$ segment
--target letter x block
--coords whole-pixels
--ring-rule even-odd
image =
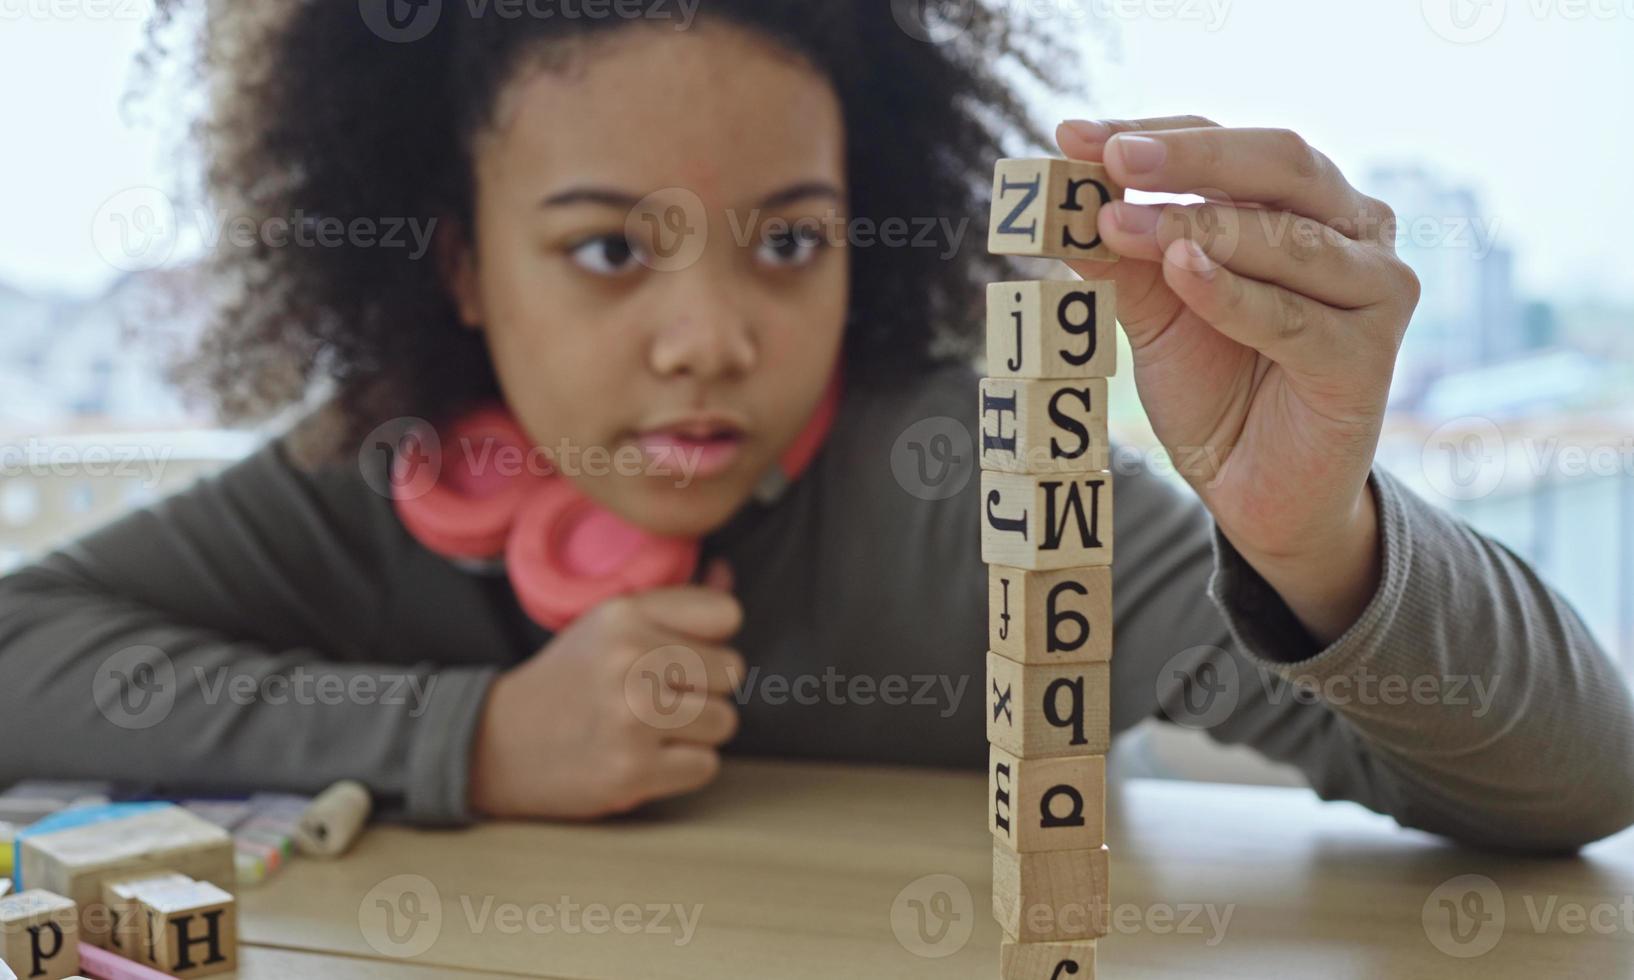
[[[1117,368],[1116,323],[1116,286],[1111,280],[1081,281],[1049,280],[993,283],[988,285],[987,310],[986,375],[990,377],[1040,378],[1114,377]]]
[[[1105,379],[1051,380],[981,378],[979,406],[982,434],[982,468],[1017,473],[1049,474],[1107,470],[1111,462],[1107,417],[1107,383]]]
[[[1112,182],[1106,169],[1099,164],[1059,159],[1001,159],[995,167],[989,248],[992,254],[1029,256],[1070,260],[1118,261],[1117,254],[1105,246],[1097,229],[1097,216],[1102,206],[1123,197],[1123,189]]]
[[[1072,567],[1109,565],[1112,560],[1112,483],[1110,472],[1036,475],[982,471],[982,561],[1029,570],[1050,570]]]
[[[1027,760],[1067,756],[1105,755],[1110,742],[1110,663],[1026,666],[990,652],[987,658],[987,736],[990,744]]]

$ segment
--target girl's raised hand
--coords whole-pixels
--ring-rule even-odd
[[[469,793],[472,809],[485,816],[589,819],[627,811],[649,801],[696,790],[713,780],[721,768],[718,748],[736,733],[739,715],[731,697],[746,670],[741,655],[725,645],[740,628],[743,610],[731,593],[731,572],[722,560],[711,566],[703,584],[656,590],[603,603],[562,631],[539,654],[495,680],[484,708],[473,752]]]
[[[1292,132],[1269,129],[1227,129],[1198,116],[1125,121],[1063,123],[1056,136],[1066,157],[1105,164],[1113,180],[1129,189],[1201,196],[1205,201],[1191,205],[1114,203],[1099,212],[1099,232],[1124,261],[1069,263],[1084,278],[1116,280],[1119,316],[1133,349],[1135,382],[1155,432],[1230,542],[1267,580],[1320,642],[1331,642],[1353,623],[1376,589],[1380,573],[1378,515],[1368,482],[1400,341],[1419,296],[1419,280],[1394,252],[1395,218],[1388,206],[1355,190],[1329,159]]]

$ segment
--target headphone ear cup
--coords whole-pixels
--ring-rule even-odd
[[[502,473],[502,459],[526,460],[532,445],[518,424],[501,408],[484,408],[466,416],[439,434],[440,445],[433,464],[440,468],[428,491],[415,495],[394,494],[394,506],[403,525],[423,545],[441,556],[459,559],[487,559],[502,554],[515,519],[531,492],[545,481],[527,472],[524,464],[517,473]],[[393,488],[410,486],[408,466],[423,465],[400,453],[393,461]]]
[[[695,574],[701,548],[696,540],[656,536],[626,523],[585,496],[566,477],[544,481],[530,494],[517,515],[506,546],[506,566],[520,606],[536,623],[557,632],[602,602],[617,596],[684,584]]]

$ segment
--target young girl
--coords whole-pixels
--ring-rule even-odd
[[[869,0],[707,0],[698,6],[615,6],[385,3],[210,4],[202,35],[215,203],[232,214],[342,235],[227,243],[212,259],[224,302],[200,360],[229,415],[262,416],[321,393],[323,407],[239,466],[71,544],[0,583],[0,783],[31,776],[122,778],[176,793],[249,787],[313,791],[342,776],[364,779],[386,811],[416,822],[600,817],[709,784],[723,752],[945,766],[984,766],[986,592],[972,445],[982,284],[1018,274],[982,253],[992,163],[1025,147],[1103,163],[1123,186],[1175,193],[1211,188],[1206,207],[1115,205],[1102,211],[1099,231],[1124,261],[1075,271],[1115,281],[1142,402],[1194,495],[1123,464],[1117,476],[1113,730],[1157,715],[1297,765],[1322,797],[1353,799],[1410,825],[1475,843],[1570,850],[1634,822],[1634,712],[1623,680],[1571,610],[1510,552],[1416,499],[1372,463],[1398,343],[1417,299],[1417,281],[1393,253],[1393,217],[1294,134],[1186,119],[1064,123],[1047,151],[1011,85],[1024,77],[1063,89],[1064,45],[981,7],[955,35],[931,43],[892,5]],[[394,420],[424,417],[446,436],[483,406],[500,445],[512,418],[526,446],[547,449],[555,476],[601,512],[582,565],[689,539],[684,572],[655,587],[558,610],[577,583],[532,579],[527,554],[496,563],[438,536],[437,515],[404,499],[462,478],[483,495],[480,441],[400,439]],[[424,259],[356,229],[435,220],[435,248]]]

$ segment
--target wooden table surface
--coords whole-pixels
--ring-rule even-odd
[[[243,977],[380,977],[723,978],[996,978],[1000,932],[990,913],[991,841],[984,824],[986,783],[980,775],[735,760],[714,788],[631,819],[582,826],[497,824],[452,833],[376,827],[340,862],[296,861],[267,885],[242,892]],[[1113,785],[1108,811],[1112,865],[1113,935],[1099,944],[1103,977],[1508,978],[1634,976],[1634,834],[1602,842],[1575,859],[1527,859],[1460,850],[1349,804],[1323,804],[1306,791],[1140,780]]]

